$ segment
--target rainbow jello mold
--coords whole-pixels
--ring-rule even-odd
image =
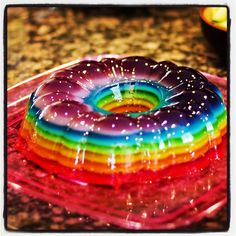
[[[220,91],[199,72],[187,67],[178,66],[169,61],[157,62],[147,57],[126,57],[121,59],[105,58],[100,61],[88,60],[83,61],[53,74],[32,93],[20,131],[20,136],[24,143],[21,148],[29,159],[51,172],[71,180],[94,184],[118,186],[127,182],[152,181],[161,177],[170,177],[189,174],[195,171],[200,171],[213,159],[219,158],[218,151],[226,133],[227,129],[226,109],[224,105]]]

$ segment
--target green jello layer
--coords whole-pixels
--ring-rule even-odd
[[[112,137],[105,136],[101,139],[98,139],[90,137],[86,138],[82,135],[78,138],[77,142],[70,140],[64,136],[63,132],[59,135],[55,135],[54,133],[50,133],[48,129],[44,129],[37,126],[36,133],[45,139],[47,139],[52,142],[56,142],[62,144],[67,148],[77,150],[78,146],[92,152],[103,154],[112,153],[119,154],[134,153],[147,150],[154,151],[160,149],[160,142],[158,139],[154,140],[153,133],[149,138],[147,134],[141,137],[147,142],[142,141],[140,143],[138,140],[132,144],[125,140],[125,136],[120,146],[115,144],[118,140],[114,136],[112,141],[111,139]],[[167,139],[169,138],[163,139],[162,137],[162,145],[164,145],[167,152],[169,148],[188,146],[183,144],[182,138],[175,138]],[[205,139],[208,134],[205,129],[201,129],[197,134],[192,134],[193,138],[192,143],[200,142]],[[148,142],[151,138],[154,142]],[[110,140],[110,142],[107,141]],[[171,147],[168,146],[171,145]]]

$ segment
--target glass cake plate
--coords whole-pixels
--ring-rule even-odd
[[[218,212],[227,202],[227,139],[223,142],[224,150],[219,159],[212,162],[211,165],[199,173],[193,174],[187,177],[181,177],[169,179],[164,179],[154,182],[148,182],[144,184],[126,184],[117,189],[109,187],[80,184],[76,184],[48,173],[39,167],[29,161],[16,149],[15,144],[18,137],[18,133],[29,96],[48,75],[56,71],[71,65],[83,59],[98,59],[104,57],[121,57],[117,55],[102,55],[102,56],[82,58],[60,66],[24,81],[8,89],[7,94],[7,181],[8,185],[17,191],[25,193],[42,200],[65,208],[72,212],[86,215],[92,218],[115,225],[125,229],[148,230],[170,230],[184,227],[199,221],[206,217],[212,216]],[[204,73],[203,74],[220,89],[224,97],[224,101],[227,106],[227,79]]]

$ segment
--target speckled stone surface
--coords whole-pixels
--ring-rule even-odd
[[[169,8],[165,7],[115,8],[106,8],[102,7],[96,8],[58,8],[53,7],[39,8],[16,8],[10,7],[8,11],[7,28],[7,70],[7,86],[9,87],[34,75],[83,56],[108,53],[115,54],[138,55],[151,57],[158,61],[165,60],[170,60],[180,65],[185,65],[203,71],[221,76],[227,76],[227,69],[219,62],[227,60],[219,57],[209,46],[201,31],[198,13],[198,8]],[[7,194],[7,229],[12,230],[64,230],[89,231],[93,230],[120,231],[118,227],[77,214],[72,214],[65,209],[58,207],[15,191],[9,187]],[[182,230],[190,231],[223,230],[227,229],[227,210],[225,206],[216,216],[207,218],[200,222]]]
[[[165,60],[171,60],[180,65],[185,65],[200,70],[221,76],[227,76],[227,70],[220,66],[218,56],[209,47],[201,31],[200,23],[197,8],[160,8],[154,7],[146,8],[142,7],[138,9],[132,8],[56,8],[53,7],[49,8],[8,8],[8,86],[11,86],[29,77],[54,67],[78,58],[82,56],[103,54],[104,53],[148,56],[158,61]]]

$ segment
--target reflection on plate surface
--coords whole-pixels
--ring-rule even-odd
[[[49,174],[25,159],[23,155],[16,150],[15,145],[18,136],[18,132],[23,116],[25,107],[27,103],[27,95],[30,94],[45,77],[41,76],[33,79],[14,87],[8,91],[8,102],[11,103],[8,107],[7,139],[8,143],[8,183],[15,189],[49,202],[55,204],[65,207],[71,211],[88,215],[93,218],[102,220],[109,223],[125,228],[132,229],[173,229],[194,223],[209,215],[213,214],[226,204],[227,200],[227,140],[223,143],[221,157],[219,160],[215,161],[206,169],[200,173],[184,178],[183,177],[163,180],[154,183],[150,182],[140,185],[136,184],[127,184],[118,189],[89,185],[74,184],[63,179]],[[226,101],[226,96],[227,88],[225,79],[206,74],[209,80],[216,84],[220,89]]]

